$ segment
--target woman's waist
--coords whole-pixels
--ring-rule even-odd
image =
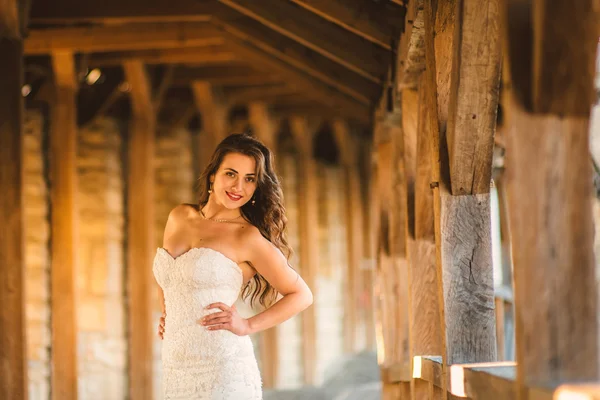
[[[218,358],[239,357],[253,355],[253,347],[252,342],[249,336],[239,336],[227,330],[210,330],[198,323],[194,324],[170,325],[166,321],[163,345],[163,351],[171,355],[169,358],[181,359]]]

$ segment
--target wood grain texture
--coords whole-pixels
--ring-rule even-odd
[[[456,195],[490,193],[491,168],[499,95],[501,60],[501,51],[499,21],[499,0],[457,0],[458,6],[455,23],[455,36],[452,57],[452,68],[447,131],[446,137],[448,145],[452,193]]]
[[[491,237],[490,194],[459,196],[441,193],[441,254],[446,333],[447,363],[452,364],[471,362],[487,362],[496,360],[496,348]]]
[[[155,240],[154,229],[154,209],[153,202],[147,200],[154,198],[154,144],[156,132],[156,123],[151,94],[151,86],[144,65],[139,61],[132,61],[124,64],[126,78],[131,86],[132,119],[130,123],[128,150],[127,205],[128,212],[127,229],[128,244],[127,251],[129,306],[129,356],[130,396],[132,400],[150,399],[154,397],[153,390],[152,351],[155,326],[152,316],[152,293],[156,288],[151,266]]]
[[[290,119],[290,127],[300,154],[298,173],[299,225],[300,239],[299,246],[300,270],[303,278],[315,296],[318,296],[316,285],[316,278],[319,265],[318,243],[314,240],[318,235],[318,225],[317,172],[316,163],[312,155],[313,133],[309,129],[309,124],[306,118],[295,116]],[[312,305],[302,313],[302,354],[304,373],[304,383],[309,384],[314,384],[316,376],[316,323],[315,306]]]
[[[400,37],[398,48],[397,67],[397,88],[401,90],[409,88],[416,89],[419,83],[419,77],[425,69],[424,20],[423,0],[415,0],[408,3],[406,14],[404,20],[404,24],[405,28],[403,33]]]
[[[303,7],[319,16],[340,26],[347,30],[364,38],[388,50],[391,50],[391,42],[398,36],[402,29],[403,24],[404,11],[402,7],[391,3],[376,4],[367,4],[367,1],[362,0],[352,3],[345,2],[341,0],[330,0],[326,2],[319,0],[291,0],[296,4]]]
[[[437,134],[437,127],[432,127],[429,113],[428,90],[426,77],[424,73],[420,80],[420,89],[418,99],[418,117],[416,155],[415,190],[414,198],[415,220],[415,237],[417,240],[422,239],[434,243],[435,238],[433,192],[431,187],[432,177],[432,168],[431,139],[433,134]],[[435,128],[435,132],[431,130]]]
[[[123,50],[164,49],[186,47],[195,47],[224,44],[224,40],[214,26],[207,22],[202,23],[182,22],[180,23],[159,23],[127,25],[72,27],[41,29],[31,29],[24,43],[25,53],[29,55],[34,54],[45,54],[59,50],[78,52],[102,52]]]
[[[51,231],[52,238],[51,253],[51,279],[52,371],[52,398],[57,399],[77,399],[77,353],[75,279],[77,252],[77,209],[76,144],[77,140],[76,111],[76,96],[77,92],[74,57],[71,52],[52,54],[52,61],[56,90],[56,98],[52,113],[52,126],[50,130],[50,171],[52,212]]]
[[[587,118],[530,115],[515,105],[511,107],[512,123],[507,135],[506,183],[514,270],[518,375],[518,384],[520,388],[543,383],[558,383],[573,380],[596,380],[600,369],[598,363],[597,291],[593,250],[592,185],[588,146],[589,123]]]
[[[89,62],[91,66],[103,67],[116,66],[128,61],[140,61],[146,64],[178,64],[199,66],[226,65],[235,63],[240,61],[234,52],[219,44],[196,47],[182,48],[148,49],[144,50],[119,51],[104,53],[99,53],[91,54],[89,58]]]
[[[27,399],[27,377],[24,309],[24,272],[25,268],[23,238],[23,201],[22,197],[23,187],[23,134],[22,130],[23,104],[21,92],[23,69],[23,59],[22,40],[12,39],[0,36],[0,53],[4,57],[0,67],[0,153],[0,221],[3,228],[0,232],[0,302],[2,306],[0,313],[0,391],[0,398],[11,399]],[[0,11],[4,11],[4,7],[0,7]]]
[[[282,2],[278,0],[267,0],[260,2],[248,0],[218,0],[222,3],[227,5],[267,26],[271,29],[296,41],[307,47],[312,49],[360,75],[378,83],[382,82],[390,62],[390,55],[386,50],[358,36],[348,35],[346,30],[314,14],[306,9],[289,2]]]

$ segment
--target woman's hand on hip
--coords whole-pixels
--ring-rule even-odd
[[[220,309],[221,311],[207,315],[200,320],[201,324],[207,327],[208,330],[227,330],[239,336],[244,336],[250,334],[250,327],[248,321],[240,316],[237,311],[235,305],[230,307],[220,302],[219,302],[208,305],[205,309]]]

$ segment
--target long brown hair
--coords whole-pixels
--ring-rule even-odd
[[[250,201],[241,207],[241,213],[246,220],[258,228],[263,237],[272,243],[289,259],[292,252],[285,235],[287,221],[280,182],[275,172],[273,154],[263,143],[249,134],[232,134],[225,138],[217,147],[213,154],[209,163],[199,178],[200,184],[199,206],[202,208],[208,202],[210,182],[210,177],[217,172],[225,156],[230,153],[240,153],[255,159],[257,171],[257,186],[253,198],[256,202],[253,206]],[[250,298],[250,305],[255,305],[257,299],[262,306],[268,307],[275,302],[277,295],[276,289],[258,273],[242,288],[242,299]]]

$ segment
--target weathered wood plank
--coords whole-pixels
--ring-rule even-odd
[[[254,85],[276,83],[281,83],[285,80],[281,77],[264,71],[260,71],[239,63],[226,64],[213,66],[177,66],[175,72],[172,86],[189,86],[193,80],[209,81],[213,84],[219,86],[235,86]]]
[[[25,53],[29,55],[46,54],[55,51],[90,52],[101,52],[127,50],[169,49],[183,47],[195,47],[220,45],[225,42],[213,25],[207,22],[200,23],[182,22],[180,23],[162,23],[95,26],[34,29],[30,30],[24,42]]]
[[[326,2],[319,0],[290,0],[295,3],[311,11],[319,16],[340,26],[347,30],[360,36],[388,50],[391,50],[391,42],[397,37],[402,30],[402,25],[404,21],[404,8],[394,4],[386,3],[375,4],[362,0],[354,3],[350,3],[339,0],[330,0]]]
[[[360,323],[357,311],[360,288],[359,274],[361,261],[363,257],[362,244],[362,223],[363,217],[362,212],[363,208],[361,196],[360,179],[358,168],[358,151],[356,139],[351,136],[346,120],[334,119],[332,127],[341,154],[341,158],[344,171],[346,239],[347,257],[348,262],[345,286],[344,307],[344,352],[351,353],[357,351],[357,333]]]
[[[501,62],[501,53],[498,0],[458,0],[458,7],[455,24],[455,44],[453,48],[453,60],[448,117],[447,139],[449,156],[451,189],[453,195],[489,193],[491,176],[495,126],[498,106]]]
[[[312,156],[313,142],[313,132],[309,131],[308,121],[304,117],[292,116],[290,120],[290,128],[299,152],[298,185],[299,216],[300,248],[299,254],[300,260],[300,268],[303,278],[316,296],[318,295],[316,285],[316,277],[319,265],[318,243],[314,240],[318,235],[318,224],[317,173],[316,162]],[[302,354],[304,374],[304,383],[309,384],[314,384],[316,376],[316,323],[315,306],[313,305],[302,313]]]
[[[315,15],[309,11],[290,2],[282,2],[278,0],[267,0],[260,2],[248,0],[218,0],[221,2],[255,19],[275,31],[292,39],[355,72],[377,83],[381,83],[386,73],[391,61],[389,52],[360,37],[349,35],[344,29],[325,20]]]
[[[460,397],[467,397],[473,400],[502,399],[516,399],[516,394],[514,382],[516,374],[516,363],[512,362],[496,362],[494,363],[466,364],[451,365],[450,370],[451,393]]]
[[[129,327],[129,359],[130,395],[132,400],[153,399],[153,389],[152,357],[154,323],[152,316],[152,292],[156,286],[152,273],[151,265],[155,240],[153,219],[154,211],[153,202],[147,200],[154,198],[154,143],[156,131],[156,121],[151,94],[151,86],[144,65],[139,61],[131,61],[124,64],[125,75],[131,87],[132,119],[130,125],[128,157],[128,176],[127,180],[128,200],[128,245],[127,252],[130,326]]]
[[[50,140],[51,168],[50,166],[52,213],[51,277],[52,299],[52,395],[54,399],[77,399],[77,349],[75,287],[74,274],[76,269],[77,229],[77,210],[76,145],[77,137],[76,114],[76,94],[78,89],[76,83],[75,62],[72,52],[52,54],[52,62],[56,91],[56,99],[53,107]]]
[[[2,306],[0,314],[0,398],[27,399],[27,374],[24,307],[24,271],[25,267],[23,239],[23,176],[23,139],[22,124],[24,107],[21,92],[23,77],[23,46],[18,27],[17,1],[0,4],[0,52],[3,56],[3,60],[0,64],[0,127],[0,202],[0,223],[2,227],[0,235],[0,302]]]
[[[424,4],[423,0],[409,1],[404,23],[405,29],[400,39],[398,47],[397,70],[397,89],[402,90],[407,88],[414,89],[418,87],[420,74],[425,70],[424,26],[424,13],[423,8]]]

